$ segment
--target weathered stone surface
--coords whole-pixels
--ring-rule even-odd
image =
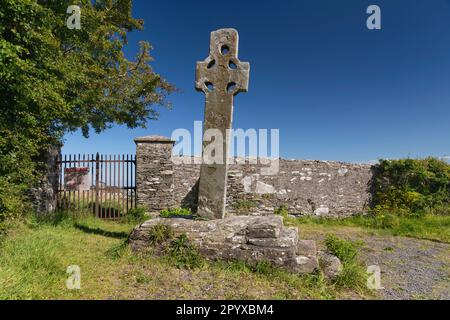
[[[164,143],[173,144],[174,141],[167,137],[158,135],[149,135],[151,136],[147,136],[139,137],[134,139],[135,143],[142,143],[140,142],[147,143]]]
[[[370,203],[371,193],[371,182],[376,167],[368,164],[354,164],[334,162],[295,160],[281,160],[279,174],[272,176],[265,176],[260,174],[263,164],[230,164],[230,171],[228,175],[227,200],[226,211],[232,214],[236,212],[235,204],[243,200],[250,200],[256,205],[252,210],[252,214],[264,215],[273,213],[274,209],[282,205],[287,205],[290,214],[299,215],[314,215],[318,213],[325,217],[339,218],[365,212]],[[146,204],[148,211],[155,207],[160,207],[165,203],[161,197],[169,198],[172,206],[190,208],[196,213],[198,198],[198,182],[200,174],[200,168],[197,157],[174,157],[179,164],[173,165],[166,160],[171,151],[166,149],[164,153],[159,154],[161,149],[157,148],[152,156],[152,145],[143,144],[137,147],[137,157],[140,164],[147,160],[152,163],[137,167],[138,198],[140,204]],[[173,191],[169,194],[162,194],[159,188],[152,188],[152,185],[158,185],[159,180],[173,182]],[[258,181],[273,186],[276,192],[272,194],[257,194],[256,189]],[[173,170],[172,176],[165,176],[160,173],[168,166]],[[337,171],[342,167],[348,168],[347,174],[341,176]],[[312,181],[301,180],[302,174],[307,177],[308,171]],[[151,183],[148,188],[156,190],[151,194],[144,182]],[[140,192],[140,186],[144,186],[144,192]],[[163,144],[164,148],[172,146],[169,144]],[[146,156],[142,157],[140,152],[144,152]],[[159,161],[153,164],[152,160]],[[301,170],[307,168],[311,170]]]
[[[343,267],[341,262],[339,258],[326,252],[320,251],[318,253],[319,264],[321,269],[326,277],[330,279],[336,279],[342,271]]]
[[[315,271],[319,266],[317,257],[316,257],[297,256],[296,261],[297,265],[297,269],[299,273],[311,273]]]
[[[325,216],[329,214],[329,208],[327,207],[319,207],[321,208],[317,208],[314,212],[315,215],[320,216]]]
[[[281,229],[283,228],[283,221],[281,216],[274,216],[269,219],[262,218],[258,219],[253,219],[252,224],[248,226],[248,236],[255,238],[275,238],[279,237]]]
[[[307,273],[312,272],[318,267],[317,258],[312,251],[308,251],[308,256],[297,255],[298,230],[294,228],[287,228],[283,226],[281,217],[275,216],[258,217],[250,216],[237,216],[224,219],[205,221],[182,219],[152,219],[135,228],[129,238],[131,247],[135,251],[144,251],[150,247],[149,240],[151,229],[158,224],[170,225],[176,236],[184,233],[197,247],[200,253],[206,258],[211,260],[244,261],[250,264],[255,264],[261,261],[268,261],[274,265],[296,273]]]
[[[211,33],[210,54],[204,61],[197,63],[196,74],[196,89],[203,92],[206,96],[204,127],[205,132],[215,130],[221,134],[222,150],[216,149],[216,153],[222,151],[218,157],[219,161],[208,162],[201,165],[198,199],[198,215],[210,219],[219,219],[224,217],[227,186],[227,169],[228,139],[227,130],[232,127],[233,97],[240,92],[248,91],[249,64],[238,60],[238,32],[233,29],[221,29]],[[205,150],[211,142],[211,137],[203,137],[203,157],[206,161],[206,154]],[[213,140],[217,141],[218,137],[215,135]]]
[[[313,240],[298,240],[297,245],[297,254],[301,256],[312,257],[316,257],[317,255],[317,249],[316,242]]]
[[[136,163],[137,169],[136,176],[137,198],[138,205],[143,206],[150,211],[158,211],[173,206],[174,192],[173,194],[174,184],[173,178],[174,170],[174,166],[172,160],[172,151],[174,142],[168,138],[160,136],[148,136],[135,138],[136,148]]]
[[[285,228],[281,229],[277,236],[273,237],[267,237],[267,233],[263,234],[258,234],[265,236],[259,238],[250,236],[247,241],[250,244],[259,245],[257,246],[276,247],[281,248],[292,247],[296,246],[298,241],[298,230],[295,228]],[[249,232],[250,234],[250,229]]]
[[[273,209],[286,204],[290,214],[299,215],[318,215],[326,217],[338,218],[366,212],[371,200],[371,182],[376,167],[368,164],[358,164],[324,161],[300,160],[288,160],[280,159],[279,173],[271,176],[261,174],[261,169],[266,166],[262,164],[239,163],[235,160],[229,166],[226,208],[227,213],[236,213],[235,203],[245,200],[251,201],[256,205],[252,212],[262,215],[273,213]],[[188,159],[183,164],[174,168],[174,198],[175,206],[185,206],[191,208],[195,212],[197,206],[198,182],[201,166]],[[270,188],[265,190],[274,192],[263,192],[262,183],[272,186],[274,190]],[[348,170],[345,174],[339,173],[340,168]]]
[[[257,180],[255,192],[258,194],[272,194],[276,192],[274,187],[268,184],[262,182]]]

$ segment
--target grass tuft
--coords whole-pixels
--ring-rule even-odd
[[[174,234],[172,229],[169,225],[159,224],[152,227],[149,232],[149,238],[150,244],[155,245],[160,245],[165,243],[169,241],[173,238]]]
[[[164,218],[179,217],[190,217],[193,215],[190,209],[186,208],[172,208],[168,209],[165,209],[160,212],[160,216]]]
[[[177,268],[191,269],[200,268],[203,264],[203,260],[199,254],[197,249],[195,245],[191,243],[186,234],[182,234],[173,240],[168,248],[168,256],[170,260]]]
[[[339,258],[343,266],[343,269],[341,273],[337,278],[335,282],[338,287],[349,288],[356,290],[367,290],[366,284],[367,282],[367,274],[365,270],[358,260],[358,252],[364,243],[360,241],[355,242],[342,239],[334,235],[328,235],[325,241],[326,246],[328,251]]]
[[[338,257],[343,263],[348,262],[355,262],[358,256],[358,251],[362,246],[364,242],[353,242],[342,239],[332,234],[328,235],[325,241],[326,246],[329,252]]]

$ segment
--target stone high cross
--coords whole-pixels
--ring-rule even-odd
[[[246,62],[240,62],[238,58],[238,32],[234,29],[221,29],[211,33],[210,50],[209,57],[201,62],[197,62],[196,71],[196,89],[205,93],[206,99],[204,122],[203,153],[203,161],[201,166],[198,202],[198,216],[210,219],[219,219],[224,218],[225,212],[227,181],[227,161],[229,138],[229,131],[232,125],[233,103],[233,97],[240,92],[246,92],[248,88],[250,65]],[[214,139],[205,135],[206,131],[211,129],[222,134],[223,145],[220,163],[205,163],[205,148],[218,137],[214,134]],[[217,154],[213,157],[217,160]]]

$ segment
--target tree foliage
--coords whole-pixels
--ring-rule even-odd
[[[74,1],[26,0],[3,0],[0,9],[0,217],[8,211],[9,197],[17,198],[20,191],[28,187],[36,176],[35,158],[49,146],[60,143],[65,133],[81,129],[86,137],[92,129],[97,133],[115,124],[122,124],[131,128],[144,127],[159,116],[154,105],[169,107],[165,98],[174,88],[151,69],[151,44],[142,41],[135,60],[127,60],[123,51],[129,32],[143,29],[143,21],[131,17],[132,0],[76,1],[81,8],[81,30],[69,29],[66,25],[68,7]],[[16,191],[7,194],[11,185]]]

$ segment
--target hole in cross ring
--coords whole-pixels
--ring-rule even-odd
[[[232,61],[230,59],[229,64],[229,68],[235,70],[233,69],[237,69],[237,65]]]
[[[211,69],[215,64],[215,60],[212,60],[208,63],[207,68],[207,69]]]
[[[213,91],[214,90],[214,86],[213,83],[209,82],[205,82],[205,85],[209,91]]]
[[[222,45],[220,51],[222,55],[225,55],[229,53],[230,49],[228,45]]]
[[[229,84],[228,82],[227,88],[227,92],[229,93],[233,93],[231,92],[235,91],[236,87],[236,83],[235,82],[231,82]]]

